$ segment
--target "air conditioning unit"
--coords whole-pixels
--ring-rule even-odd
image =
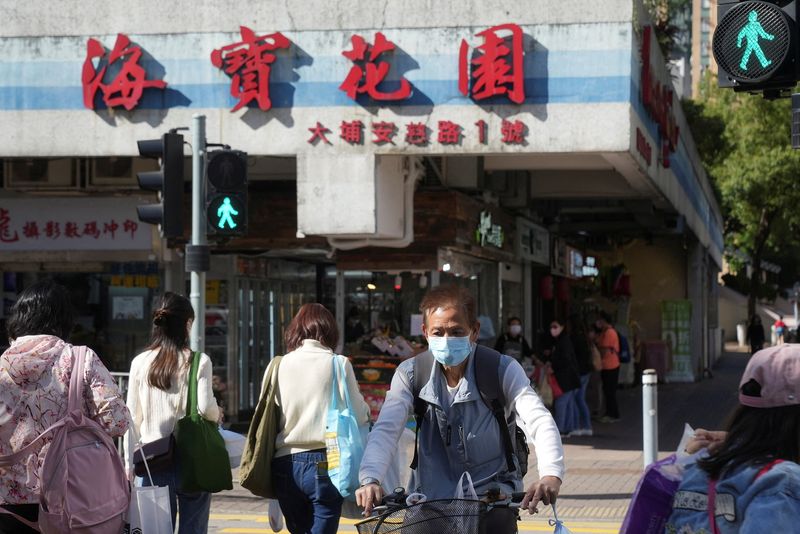
[[[78,188],[79,160],[75,158],[6,158],[4,162],[4,185],[6,189],[25,190],[41,190],[74,189]]]
[[[121,157],[102,157],[89,159],[89,186],[93,188],[139,188],[136,176],[138,172],[159,170],[159,166],[156,160],[141,158]]]
[[[527,207],[530,195],[530,187],[531,177],[529,172],[525,170],[507,170],[505,171],[494,171],[486,172],[484,179],[484,188],[494,193],[499,197],[501,205],[505,207],[518,208],[523,208]]]

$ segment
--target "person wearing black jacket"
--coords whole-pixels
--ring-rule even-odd
[[[570,317],[569,324],[569,333],[575,352],[580,380],[580,389],[576,396],[575,402],[576,408],[575,422],[576,430],[572,431],[571,436],[592,436],[591,414],[586,399],[586,391],[594,368],[592,362],[592,355],[585,327],[579,316],[575,314]]]
[[[575,419],[577,411],[576,397],[580,390],[580,376],[574,347],[569,335],[565,332],[564,323],[558,320],[553,320],[550,325],[550,333],[554,341],[554,346],[547,359],[551,365],[554,376],[563,393],[554,401],[555,421],[563,437],[578,428]]]
[[[523,358],[530,358],[532,355],[532,351],[527,341],[522,334],[522,325],[521,320],[517,317],[510,317],[507,322],[507,332],[498,337],[494,349],[502,354],[509,355],[522,364]]]
[[[747,330],[747,339],[749,342],[752,354],[762,349],[765,341],[765,337],[764,328],[761,320],[758,315],[754,315],[751,319],[750,324]]]

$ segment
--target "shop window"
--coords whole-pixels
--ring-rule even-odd
[[[10,158],[4,160],[3,170],[4,187],[8,189],[24,190],[31,189],[74,189],[78,187],[79,165],[79,160],[75,158]]]
[[[105,188],[110,187],[115,189],[122,188],[138,188],[137,172],[157,171],[159,166],[156,160],[127,157],[103,157],[89,159],[89,187]]]

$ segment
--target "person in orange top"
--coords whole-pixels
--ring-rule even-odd
[[[619,410],[616,397],[618,384],[620,364],[619,356],[620,350],[619,336],[611,324],[610,316],[606,312],[601,312],[595,323],[595,327],[598,333],[596,337],[595,342],[601,354],[602,360],[601,377],[606,409],[606,413],[599,422],[613,423],[619,421]]]

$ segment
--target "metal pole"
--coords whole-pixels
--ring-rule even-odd
[[[193,150],[192,167],[192,233],[191,238],[192,260],[187,250],[187,268],[191,273],[190,300],[195,313],[195,319],[192,325],[190,336],[191,348],[195,351],[204,351],[205,300],[206,270],[208,270],[208,252],[206,234],[206,216],[204,206],[204,168],[206,152],[205,115],[194,114],[192,124],[192,146]]]
[[[642,383],[643,387],[642,391],[643,413],[643,446],[644,466],[645,468],[657,460],[658,444],[657,398],[657,372],[653,369],[648,369],[643,372]]]

